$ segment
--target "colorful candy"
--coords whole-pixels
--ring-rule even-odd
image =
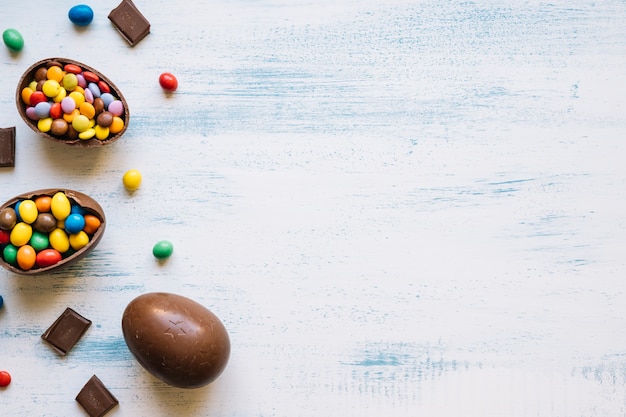
[[[3,33],[3,40],[6,46],[11,50],[15,52],[18,52],[22,50],[24,46],[24,40],[20,32],[12,28],[8,28]]]
[[[156,258],[160,259],[164,259],[170,257],[173,252],[173,244],[169,241],[163,240],[156,243],[153,248],[153,254]]]
[[[55,265],[68,256],[82,249],[90,243],[92,237],[102,225],[101,219],[78,204],[62,191],[58,191],[51,195],[43,195],[22,199],[0,210],[0,254],[5,262],[24,271]]]
[[[176,77],[172,74],[168,72],[166,72],[161,74],[159,78],[159,82],[162,88],[167,91],[171,92],[175,91],[178,87],[178,82]]]
[[[49,62],[44,66],[39,67],[34,73],[34,77],[31,82],[21,89],[20,96],[25,106],[24,112],[27,118],[35,122],[39,131],[50,134],[61,139],[75,140],[80,139],[84,141],[94,138],[103,141],[122,131],[125,126],[125,106],[123,101],[112,94],[110,86],[93,71],[85,70],[76,64],[70,63],[64,65],[58,62]],[[102,113],[107,114],[100,120]]]
[[[130,191],[133,191],[138,189],[141,183],[142,179],[141,173],[138,170],[132,169],[126,172],[123,176],[123,184],[126,189]]]
[[[68,15],[69,20],[73,23],[78,26],[85,26],[89,25],[92,21],[94,16],[94,12],[90,6],[84,4],[80,4],[74,6],[69,10]]]
[[[9,372],[2,370],[4,371],[0,371],[0,387],[6,387],[10,384],[11,380],[11,376],[9,373]]]

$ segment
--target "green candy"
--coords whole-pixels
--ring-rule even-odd
[[[17,265],[17,256],[18,248],[11,244],[9,244],[4,248],[3,253],[3,257],[6,262],[12,265]]]
[[[5,44],[9,49],[13,51],[18,52],[22,50],[24,46],[24,40],[21,34],[15,29],[9,28],[11,29],[6,29],[3,33],[3,40]]]
[[[47,235],[43,233],[35,231],[32,234],[31,238],[29,243],[33,248],[37,252],[41,251],[49,247],[49,240]]]
[[[172,255],[173,251],[173,244],[169,241],[163,240],[156,243],[153,248],[153,255],[159,259],[163,259],[167,258]]]

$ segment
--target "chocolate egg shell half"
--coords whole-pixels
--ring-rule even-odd
[[[24,200],[34,200],[38,197],[43,196],[47,196],[52,197],[59,192],[63,192],[72,205],[82,208],[85,214],[89,214],[95,216],[100,222],[100,224],[90,237],[89,242],[83,247],[75,251],[68,251],[66,255],[59,261],[52,265],[44,267],[35,266],[29,270],[25,270],[16,265],[6,262],[0,250],[0,265],[6,269],[12,272],[23,275],[37,275],[53,271],[70,265],[83,258],[87,255],[97,246],[103,235],[106,224],[105,212],[97,201],[85,194],[74,190],[54,188],[33,191],[16,196],[7,201],[0,206],[0,212],[9,207],[15,207],[16,204]],[[0,245],[0,249],[4,249],[6,245]]]
[[[196,388],[204,386],[215,380],[223,371],[227,364],[230,353],[230,339],[224,326],[217,316],[197,302],[183,296],[169,293],[157,292],[143,294],[130,302],[123,313],[122,324],[123,335],[129,349],[136,359],[147,371],[167,384],[182,388]]]
[[[127,102],[120,91],[110,79],[96,69],[78,61],[67,58],[48,58],[39,61],[30,66],[23,74],[19,80],[16,91],[16,103],[19,114],[27,125],[38,134],[55,142],[71,146],[90,148],[94,148],[104,146],[112,143],[118,140],[124,133],[129,125],[130,115]],[[52,129],[48,131],[43,131],[38,128],[38,120],[31,119],[27,114],[27,110],[28,106],[22,97],[22,91],[35,80],[37,72],[52,65],[59,65],[63,68],[69,64],[77,66],[84,72],[88,72],[95,75],[98,79],[107,85],[111,94],[123,104],[123,113],[119,116],[124,122],[123,128],[118,132],[114,134],[109,134],[106,139],[100,139],[93,137],[90,139],[81,139],[76,136],[76,132],[73,134],[68,133],[62,134],[58,133],[58,128]],[[54,98],[48,98],[49,103],[53,103]],[[54,122],[60,121],[63,117],[54,119]],[[36,78],[42,78],[38,74]],[[52,134],[54,130],[58,134]],[[69,96],[70,91],[66,92]]]

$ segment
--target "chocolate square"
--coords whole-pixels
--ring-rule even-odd
[[[79,340],[90,326],[92,322],[79,314],[75,311],[68,307],[46,331],[41,336],[44,340],[51,344],[56,351],[64,356]]]
[[[150,24],[131,0],[123,0],[120,4],[109,13],[108,18],[131,46],[134,46],[148,34],[150,30]]]
[[[7,128],[0,128],[0,167],[15,167],[15,127],[9,127]]]
[[[118,401],[95,374],[90,379],[84,386],[76,397],[76,400],[87,413],[91,417],[101,417],[108,413],[114,407],[120,403]]]

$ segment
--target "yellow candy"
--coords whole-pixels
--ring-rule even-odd
[[[100,140],[104,140],[108,138],[109,134],[109,128],[107,127],[103,127],[99,125],[94,126],[95,133],[95,137]]]
[[[48,70],[46,74],[47,79],[49,80],[53,80],[59,83],[61,82],[64,76],[64,72],[60,67],[55,65],[56,66],[51,66]]]
[[[11,244],[17,247],[22,246],[28,243],[32,236],[32,226],[23,222],[20,222],[15,225],[11,231],[10,236],[10,240]]]
[[[53,119],[49,117],[41,119],[40,119],[37,124],[38,128],[41,132],[50,132],[53,120]]]
[[[72,126],[77,132],[82,133],[80,132],[85,132],[89,127],[90,120],[85,115],[79,114],[74,117],[72,121]]]
[[[68,198],[64,193],[59,191],[60,192],[55,193],[51,201],[51,211],[55,218],[59,220],[65,220],[69,215],[71,211],[71,204]]]
[[[58,81],[50,79],[46,80],[48,81],[45,81],[42,87],[42,92],[48,97],[54,97],[58,94],[61,87]]]
[[[138,189],[141,183],[142,179],[141,173],[138,170],[132,169],[126,172],[123,176],[123,183],[125,188],[130,191],[133,191]]]
[[[94,137],[96,133],[94,128],[89,128],[84,131],[79,133],[78,137],[82,140],[86,140],[90,139]]]
[[[68,251],[70,247],[69,237],[66,232],[62,229],[56,227],[49,235],[49,242],[51,247],[56,250],[60,253],[64,253]]]
[[[62,84],[63,86],[66,90],[71,91],[75,90],[78,85],[78,80],[76,75],[72,73],[68,73],[63,77]]]
[[[89,236],[83,231],[81,231],[75,234],[71,234],[69,237],[69,242],[71,246],[74,250],[78,250],[82,248],[88,244],[89,242]]]
[[[124,127],[124,121],[120,118],[121,117],[115,116],[112,123],[109,127],[109,130],[111,134],[116,134],[122,131]]]
[[[24,222],[28,224],[32,224],[36,220],[39,213],[36,205],[33,200],[24,200],[19,203],[18,211],[21,218]]]
[[[73,98],[76,104],[76,108],[79,108],[82,103],[85,102],[85,98],[83,94],[78,91],[74,90],[76,91],[72,91],[69,95],[69,97]]]
[[[53,101],[57,103],[60,103],[67,95],[67,91],[64,87],[60,87],[57,95],[53,97]]]
[[[30,82],[28,86],[32,91],[36,91],[37,87],[37,83],[38,84],[36,80],[34,80]]]

